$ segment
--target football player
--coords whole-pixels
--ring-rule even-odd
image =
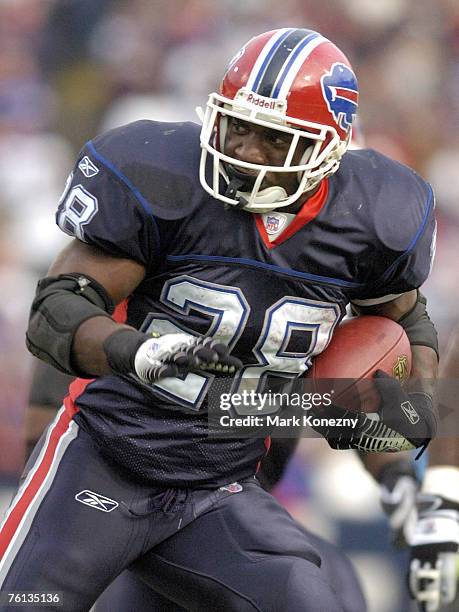
[[[308,535],[253,478],[266,444],[262,437],[216,431],[208,414],[217,409],[220,390],[230,388],[233,415],[237,398],[247,387],[261,393],[273,378],[286,383],[305,372],[312,358],[326,347],[348,304],[400,321],[412,342],[414,375],[432,380],[437,369],[436,334],[418,290],[429,273],[434,243],[434,203],[431,189],[415,172],[373,151],[346,152],[357,107],[357,81],[348,60],[335,45],[315,31],[286,28],[265,33],[249,41],[229,63],[219,93],[210,94],[201,126],[140,121],[101,135],[83,147],[60,203],[56,222],[76,239],[60,254],[37,289],[26,339],[31,353],[66,372],[79,377],[42,443],[33,451],[26,476],[2,524],[0,584],[3,590],[61,592],[63,610],[87,610],[107,585],[126,567],[159,592],[188,610],[336,610],[343,609],[321,570],[321,557]],[[423,448],[435,434],[436,424],[429,388],[404,391],[395,379],[377,379],[382,399],[377,421],[361,414],[353,429],[321,429],[333,447],[377,451]]]
[[[60,406],[69,386],[73,379],[44,362],[36,360],[25,418],[25,432],[27,456],[31,453],[46,428],[53,419]],[[156,612],[180,612],[184,609],[163,597],[148,586],[131,572],[125,571],[117,578],[99,598],[94,607],[94,612],[110,612],[115,609]],[[365,612],[366,608],[365,599],[353,567],[349,560],[338,548],[310,532],[308,536],[320,552],[322,560],[321,568],[326,579],[331,585],[339,600],[344,612]],[[263,457],[257,477],[265,490],[271,491],[281,478],[286,466],[298,443],[298,438],[288,438],[284,439],[272,438],[269,453]]]

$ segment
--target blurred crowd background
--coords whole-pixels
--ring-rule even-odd
[[[281,0],[45,0],[0,0],[0,291],[0,483],[0,507],[6,503],[23,463],[22,429],[32,364],[23,344],[27,315],[36,282],[66,238],[54,227],[54,211],[75,156],[85,141],[101,131],[136,119],[195,120],[194,107],[205,103],[207,94],[215,89],[229,59],[249,37],[269,29],[294,25],[319,30],[345,50],[357,73],[361,92],[360,120],[367,144],[413,167],[432,183],[437,194],[439,230],[436,264],[425,289],[443,347],[457,315],[459,296],[459,207],[456,202],[459,187],[459,4],[458,0]],[[402,558],[391,551],[386,527],[378,506],[376,485],[362,472],[352,453],[331,453],[321,441],[304,440],[277,495],[298,518],[349,551],[361,574],[373,612],[405,612],[409,609],[402,582]]]

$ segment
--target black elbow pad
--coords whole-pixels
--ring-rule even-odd
[[[61,371],[76,376],[81,375],[72,364],[72,345],[75,332],[82,323],[88,319],[98,316],[104,316],[109,317],[114,311],[115,305],[106,290],[95,280],[83,274],[65,274],[55,277],[48,277],[39,281],[30,314],[28,329],[26,335],[26,346],[32,354]]]
[[[431,347],[438,355],[438,338],[436,330],[428,315],[426,307],[426,298],[418,291],[417,296],[417,300],[413,308],[398,321],[398,322],[404,329],[410,341],[410,345],[419,345]]]

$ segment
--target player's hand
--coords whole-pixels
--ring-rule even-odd
[[[314,416],[324,420],[324,425],[313,425],[313,429],[318,432],[325,438],[332,449],[339,450],[355,449],[364,452],[396,452],[410,450],[416,447],[403,436],[385,425],[380,419],[379,415],[375,413],[370,416],[364,413],[347,410],[336,405],[331,405],[324,412],[311,408],[310,413]],[[327,425],[330,420],[336,423],[347,423],[354,422],[356,425]]]
[[[163,378],[172,377],[189,372],[200,372],[205,371],[217,375],[224,375],[229,376],[242,367],[241,361],[229,354],[229,349],[225,344],[211,338],[191,335],[186,333],[174,333],[146,340],[137,350],[134,361],[135,373],[144,383],[153,383]]]
[[[319,415],[315,409],[310,410],[315,416],[347,422],[351,419],[357,419],[356,426],[321,426],[313,428],[325,437],[332,448],[340,450],[349,449],[354,449],[365,452],[391,452],[406,451],[421,447],[425,448],[430,440],[436,434],[436,421],[431,398],[425,393],[408,393],[404,391],[397,379],[393,378],[381,371],[377,371],[374,380],[378,392],[381,398],[381,404],[377,412],[370,414],[359,412],[350,411],[335,405],[329,407]]]
[[[374,376],[374,383],[381,398],[381,403],[378,413],[380,419],[386,426],[402,435],[414,447],[426,447],[430,441],[436,435],[437,423],[432,399],[428,394],[421,392],[409,392],[405,391],[398,380],[379,369]]]
[[[387,463],[378,475],[378,481],[380,485],[380,501],[382,508],[387,516],[392,537],[393,544],[398,548],[406,546],[411,536],[417,520],[416,497],[420,487],[420,483],[417,477],[412,463],[405,458]]]
[[[434,612],[441,611],[442,607],[454,601],[457,593],[457,588],[459,561],[459,503],[437,495],[419,494],[417,500],[418,517],[413,534],[410,539],[411,551],[411,558],[408,577],[409,587],[412,596],[418,603],[422,612]]]

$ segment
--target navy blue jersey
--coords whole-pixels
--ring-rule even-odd
[[[301,222],[303,211],[293,229],[270,245],[260,228],[259,215],[226,208],[204,191],[199,182],[199,127],[191,123],[176,124],[141,121],[104,133],[83,148],[60,203],[56,221],[64,231],[115,256],[131,258],[146,266],[146,277],[128,300],[126,322],[141,330],[168,333],[180,330],[213,336],[228,344],[245,365],[232,382],[232,393],[246,388],[261,390],[270,376],[288,379],[303,374],[313,358],[326,347],[349,302],[374,303],[419,287],[428,275],[432,256],[435,228],[432,189],[413,171],[371,150],[347,152],[337,173],[322,184],[318,193],[303,207],[316,206],[312,220]],[[75,418],[100,442],[102,450],[141,478],[169,485],[214,486],[252,475],[265,448],[262,439],[216,439],[208,436],[206,399],[214,382],[210,374],[189,374],[183,378],[170,378],[148,387],[131,377],[103,376],[88,384],[75,402],[79,412]]]

